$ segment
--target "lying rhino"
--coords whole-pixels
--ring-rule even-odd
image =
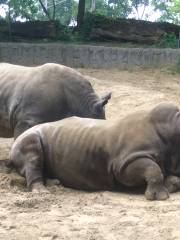
[[[5,63],[1,63],[0,66],[0,137],[11,137],[14,135],[15,138],[27,129],[40,123],[54,121],[75,115],[82,117],[105,119],[104,107],[111,95],[110,93],[101,98],[97,96],[88,80],[78,72],[65,66],[51,63],[36,67],[27,67],[14,65]]]
[[[180,174],[180,112],[178,108],[171,104],[160,104],[149,112],[139,112],[126,117],[124,119],[113,122],[101,120],[73,117],[50,123],[41,124],[28,130],[16,139],[11,151],[8,166],[15,167],[20,174],[26,178],[27,186],[32,188],[33,191],[42,192],[46,190],[43,184],[44,177],[51,177],[59,179],[64,186],[84,190],[112,190],[122,185],[129,186],[137,186],[147,184],[145,195],[148,200],[164,200],[168,198],[168,190],[171,192],[176,191],[180,185],[180,179],[176,176]]]

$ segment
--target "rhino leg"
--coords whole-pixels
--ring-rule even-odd
[[[169,196],[168,191],[164,185],[163,180],[163,175],[159,165],[158,165],[150,159],[146,158],[141,158],[143,159],[137,159],[133,162],[131,163],[125,168],[121,177],[122,181],[121,181],[124,185],[131,186],[137,186],[142,184],[146,182],[147,186],[145,193],[146,199],[151,200],[166,200]]]
[[[168,176],[167,176],[165,180],[165,185],[168,190],[170,193],[175,192],[179,190],[180,190],[180,178],[176,176],[172,175]]]
[[[40,193],[43,192],[48,192],[43,183],[43,154],[42,147],[39,135],[35,133],[31,133],[17,140],[14,144],[11,150],[10,156],[10,160],[8,164],[10,166],[14,167],[20,174],[26,178],[27,186],[34,192]]]

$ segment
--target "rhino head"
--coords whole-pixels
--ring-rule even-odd
[[[158,134],[162,140],[163,145],[162,143],[161,149],[167,149],[165,152],[165,163],[164,161],[165,172],[169,175],[180,175],[180,111],[178,107],[170,103],[162,103],[155,107],[152,112],[151,119],[152,120],[153,120],[155,124],[154,125]]]
[[[73,115],[85,118],[104,119],[105,119],[105,106],[108,102],[108,101],[111,97],[111,93],[108,93],[101,97],[98,97],[96,93],[95,92],[91,92],[93,93],[86,95],[86,97],[78,103],[74,101],[73,107],[74,111],[74,113]]]
[[[66,101],[66,111],[68,108],[68,113],[65,117],[74,116],[78,116],[84,118],[105,119],[105,109],[104,111],[105,105],[109,102],[107,101],[111,98],[111,94],[110,92],[106,94],[101,97],[98,96],[94,90],[91,84],[87,79],[83,78],[84,79],[78,79],[76,84],[68,84],[65,89]]]

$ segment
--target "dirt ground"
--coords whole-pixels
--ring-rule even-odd
[[[17,240],[31,239],[48,240],[60,239],[69,240],[69,239],[76,240],[138,240],[142,239],[149,240],[171,240],[180,239],[180,193],[171,194],[170,198],[165,201],[147,201],[142,193],[134,192],[108,192],[108,191],[89,193],[70,189],[48,183],[48,188],[52,194],[33,194],[26,189],[24,179],[20,177],[15,173],[7,174],[0,169],[0,239]],[[121,117],[133,111],[141,109],[149,109],[159,102],[168,101],[176,103],[180,106],[180,76],[170,74],[166,71],[160,70],[134,71],[130,72],[117,70],[95,70],[79,69],[83,74],[88,75],[95,89],[100,95],[105,92],[112,91],[112,98],[107,107],[107,119],[113,119]],[[0,159],[8,158],[8,152],[13,140],[0,139]]]

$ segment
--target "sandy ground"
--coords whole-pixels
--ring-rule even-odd
[[[151,240],[170,240],[180,239],[180,193],[171,194],[170,199],[161,202],[156,200],[152,202],[145,200],[143,193],[133,192],[110,192],[106,191],[90,193],[69,189],[62,186],[57,186],[49,182],[48,188],[52,194],[37,195],[27,191],[24,179],[20,177],[15,173],[7,174],[0,170],[0,239],[15,239],[19,240],[38,239],[47,240],[51,239],[80,240],[138,240],[142,239]],[[169,101],[180,105],[180,76],[170,74],[166,71],[161,70],[135,71],[132,72],[115,70],[94,70],[80,69],[81,72],[89,76],[94,87],[99,94],[110,91],[113,93],[112,98],[107,107],[107,119],[118,118],[136,110],[150,108],[157,103],[164,101]],[[0,159],[8,158],[8,153],[12,140],[0,139]]]

